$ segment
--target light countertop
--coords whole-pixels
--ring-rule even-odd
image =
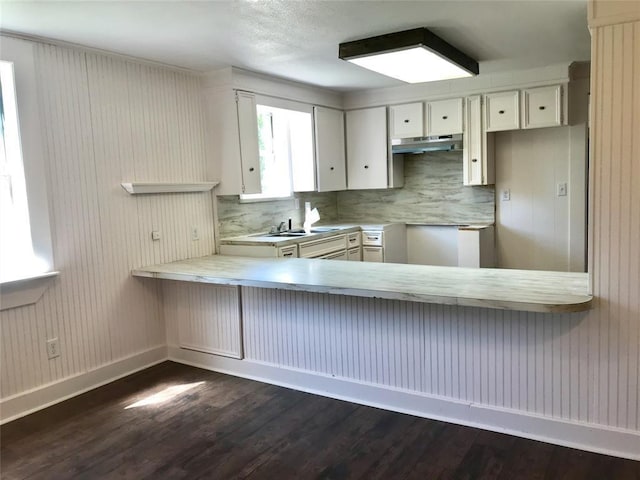
[[[133,276],[193,282],[270,288],[442,304],[537,312],[576,312],[589,310],[593,298],[588,294],[588,276],[584,273],[551,272],[502,269],[479,269],[365,262],[334,261],[301,258],[277,259],[213,255],[182,261],[139,268],[132,271]]]
[[[335,230],[313,233],[297,236],[271,236],[267,233],[259,233],[221,239],[219,244],[224,245],[264,246],[273,246],[282,247],[299,243],[305,241],[326,238],[337,235],[360,231],[360,226],[355,225],[351,225],[320,226],[311,228],[335,228]]]

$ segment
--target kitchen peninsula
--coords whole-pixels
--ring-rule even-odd
[[[488,269],[475,269],[395,264],[381,264],[365,262],[328,262],[323,260],[290,258],[282,259],[253,258],[213,255],[205,257],[140,268],[133,271],[133,276],[202,283],[267,288],[417,302],[537,312],[558,313],[580,312],[590,309],[592,298],[588,293],[588,276],[582,273]]]

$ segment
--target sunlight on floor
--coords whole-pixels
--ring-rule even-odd
[[[160,392],[154,394],[140,400],[124,408],[127,409],[151,405],[157,405],[171,400],[185,392],[205,383],[204,381],[192,383],[172,386],[165,389]]]

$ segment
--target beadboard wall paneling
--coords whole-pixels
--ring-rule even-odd
[[[282,367],[297,369],[461,401],[536,414],[572,421],[589,421],[590,408],[580,408],[587,399],[584,395],[591,381],[588,370],[580,364],[589,357],[588,346],[580,343],[586,314],[541,314],[448,306],[243,287],[242,300],[245,358]]]
[[[212,353],[237,358],[242,358],[242,341],[239,287],[166,281],[162,282],[164,307],[166,316],[177,321],[167,322],[167,340],[170,345],[208,353]]]
[[[594,296],[598,297],[598,309],[589,319],[593,336],[588,339],[593,359],[589,364],[593,382],[589,393],[594,406],[591,421],[640,428],[640,369],[640,188],[640,135],[640,61],[640,21],[592,28],[592,74],[591,78],[592,120],[591,232],[590,268]]]
[[[55,267],[61,273],[37,304],[0,312],[2,362],[1,395],[3,399],[92,370],[167,343],[157,282],[130,278],[130,270],[138,266],[210,254],[214,250],[212,194],[187,194],[130,196],[119,186],[122,181],[203,181],[205,168],[203,113],[200,104],[200,78],[184,73],[76,50],[30,42],[34,50],[48,189]],[[59,338],[61,357],[47,360],[46,340],[50,338]],[[191,241],[190,228],[193,224],[200,228],[200,241]],[[162,239],[153,243],[150,235],[156,229],[161,231]]]

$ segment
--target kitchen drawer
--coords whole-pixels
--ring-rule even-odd
[[[362,245],[375,246],[383,246],[383,232],[379,231],[362,231]]]
[[[281,247],[278,250],[278,256],[284,258],[297,258],[298,256],[298,246],[296,245],[289,245],[291,246]]]
[[[348,249],[356,247],[359,247],[361,244],[361,232],[352,232],[354,233],[349,233],[347,236],[347,247]]]
[[[299,243],[299,256],[302,258],[314,258],[340,251],[341,250],[346,250],[346,235],[342,234],[342,235],[333,236],[326,238]]]
[[[349,260],[347,253],[345,250],[339,252],[325,255],[316,258],[324,259],[337,260],[341,260],[345,261]]]

